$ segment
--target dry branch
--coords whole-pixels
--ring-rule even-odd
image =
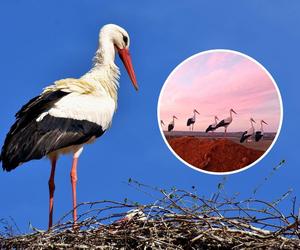
[[[0,249],[138,249],[300,249],[300,232],[298,222],[298,215],[294,203],[291,214],[284,214],[277,207],[278,203],[262,201],[253,198],[241,201],[237,201],[235,197],[230,199],[222,197],[219,193],[210,200],[199,196],[194,192],[189,192],[182,190],[172,189],[171,191],[159,190],[162,197],[151,204],[142,206],[137,204],[125,202],[103,201],[82,203],[78,207],[83,211],[77,223],[80,229],[74,231],[71,223],[68,219],[71,212],[65,216],[49,231],[36,231],[30,234],[11,237],[4,234],[0,237]],[[143,212],[128,219],[124,219],[133,208]]]

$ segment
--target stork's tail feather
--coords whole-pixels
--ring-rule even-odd
[[[22,154],[16,151],[17,150],[9,145],[5,144],[3,146],[0,158],[0,162],[2,162],[2,166],[3,170],[8,172],[18,167],[22,163],[20,160],[20,156],[22,156]]]
[[[205,132],[208,133],[208,132],[213,130],[211,124],[206,130]]]
[[[2,148],[2,152],[0,154],[0,162],[2,162],[2,167],[3,171],[9,171],[12,169],[8,166],[10,165],[6,162],[5,157],[4,148]]]
[[[2,153],[0,157],[0,162],[2,162],[2,167],[3,171],[7,171],[8,172],[16,168],[18,165],[15,164],[15,166],[11,165],[10,162],[7,161],[5,156],[2,156]]]
[[[0,153],[0,162],[2,162],[2,157]],[[3,171],[4,170],[6,169],[4,168],[2,164]]]
[[[257,133],[256,131],[255,137],[255,141],[258,142],[263,136],[263,135],[259,130]]]

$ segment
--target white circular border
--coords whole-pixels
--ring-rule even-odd
[[[283,119],[283,106],[281,94],[279,90],[278,86],[276,82],[272,76],[264,66],[253,58],[245,54],[238,51],[227,49],[213,49],[211,50],[207,50],[193,55],[187,58],[174,68],[165,81],[161,89],[157,105],[157,120],[159,129],[162,137],[165,143],[176,158],[186,165],[195,170],[201,172],[208,174],[215,175],[226,175],[238,173],[246,170],[250,168],[256,164],[264,158],[269,152],[272,148],[276,142],[280,133],[282,125]],[[237,170],[224,172],[219,172],[207,171],[196,167],[192,165],[185,161],[180,157],[177,154],[172,148],[167,141],[160,123],[160,100],[166,84],[171,76],[178,70],[181,65],[197,56],[214,52],[228,52],[236,54],[244,57],[252,61],[262,68],[266,73],[272,81],[273,84],[277,92],[279,100],[280,106],[280,120],[278,129],[275,137],[273,141],[269,147],[262,156],[255,161],[249,165],[243,168]]]

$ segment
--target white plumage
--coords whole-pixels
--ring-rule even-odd
[[[200,114],[199,113],[195,108],[193,111],[193,116],[187,120],[187,125],[191,131],[193,131],[194,125],[196,121],[196,114]]]
[[[240,141],[242,143],[247,140],[248,141],[254,136],[255,132],[254,124],[252,124],[256,122],[255,121],[253,118],[250,118],[250,122],[251,126],[248,130],[243,133],[241,138]]]
[[[112,98],[108,96],[83,95],[74,92],[59,100],[50,110],[42,114],[41,116],[45,116],[45,113],[55,117],[68,118],[79,120],[86,120],[97,124],[101,126],[103,130],[108,129],[112,121],[113,115],[116,109],[116,104]]]
[[[172,121],[169,123],[168,128],[168,132],[170,132],[174,129],[175,125],[175,119],[179,119],[174,115],[173,114]]]
[[[263,120],[261,120],[260,123],[260,130],[256,131],[255,136],[255,141],[259,141],[259,140],[263,139],[264,134],[264,130],[263,125],[264,124],[268,125],[268,123],[267,123]]]
[[[206,133],[210,131],[214,132],[213,131],[217,128],[218,121],[219,119],[216,115],[214,118],[214,123],[210,124],[206,130]]]
[[[217,124],[216,129],[220,127],[224,127],[224,136],[226,136],[227,132],[227,127],[231,124],[233,120],[233,116],[232,113],[238,114],[232,109],[230,109],[230,116],[222,120]]]
[[[113,115],[117,107],[117,92],[119,85],[118,81],[119,77],[119,70],[114,62],[116,53],[118,53],[136,90],[138,89],[137,83],[129,52],[129,47],[130,41],[128,33],[122,28],[113,24],[104,25],[99,34],[99,47],[94,58],[94,64],[91,70],[78,79],[70,78],[57,81],[52,85],[46,87],[42,93],[28,102],[16,115],[16,121],[8,133],[4,144],[2,150],[0,159],[4,170],[10,171],[25,162],[35,159],[39,159],[47,155],[50,158],[52,167],[49,182],[50,205],[49,208],[49,229],[52,225],[53,202],[54,186],[54,177],[57,160],[60,154],[73,152],[73,161],[71,173],[71,177],[73,198],[73,217],[75,222],[77,218],[76,203],[77,161],[83,149],[83,145],[93,142],[96,138],[101,136],[110,126],[112,122]]]

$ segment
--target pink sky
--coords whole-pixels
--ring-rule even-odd
[[[228,118],[230,108],[232,108],[239,114],[234,116],[232,124],[228,127],[228,131],[242,131],[247,130],[250,126],[249,120],[252,116],[259,126],[261,119],[265,120],[269,125],[264,125],[265,132],[276,132],[279,126],[281,113],[279,99],[277,92],[272,80],[261,66],[241,54],[225,51],[213,51],[208,53],[200,54],[185,62],[175,71],[173,71],[165,84],[160,98],[159,109],[159,115],[166,125],[171,121],[173,113],[180,119],[175,121],[175,130],[187,130],[186,123],[187,119],[193,115],[193,109],[195,108],[201,113],[197,117],[194,130],[204,131],[214,120],[216,114],[220,119]],[[218,131],[224,131],[221,127]]]

